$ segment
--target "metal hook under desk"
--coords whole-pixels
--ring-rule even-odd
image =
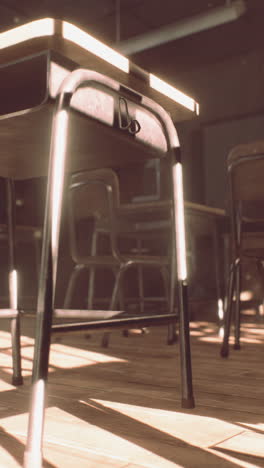
[[[141,129],[141,127],[137,119],[131,119],[129,114],[127,100],[123,97],[119,97],[118,119],[119,121],[119,128],[123,130],[128,130],[129,132],[130,133],[134,135],[138,133]],[[127,124],[123,126],[122,119],[123,114],[122,112],[121,103],[123,103],[124,107],[124,112],[126,119]]]

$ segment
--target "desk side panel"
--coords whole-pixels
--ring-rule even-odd
[[[48,78],[48,73],[49,53],[43,53],[36,55],[30,56],[23,59],[0,66],[0,116],[4,116],[12,113],[19,112],[39,106],[47,99],[48,93],[48,86],[47,82]]]

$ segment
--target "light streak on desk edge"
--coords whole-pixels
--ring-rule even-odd
[[[171,99],[187,108],[193,112],[197,111],[196,106],[196,102],[191,98],[190,97],[171,85],[167,83],[151,73],[149,75],[149,79],[150,87],[163,94]]]
[[[64,39],[72,42],[90,52],[128,74],[133,67],[129,59],[84,31],[69,22],[62,21],[62,35]],[[32,39],[45,36],[52,36],[56,34],[55,20],[51,18],[45,18],[33,21],[4,32],[0,33],[0,50],[23,42]],[[198,115],[199,113],[199,105],[190,97],[171,85],[167,83],[153,74],[142,70],[148,79],[150,87],[168,97],[175,102],[183,106]]]
[[[0,50],[20,43],[25,41],[39,37],[46,36],[50,36],[54,35],[55,31],[55,23],[54,19],[50,18],[45,18],[30,22],[7,31],[0,33]]]

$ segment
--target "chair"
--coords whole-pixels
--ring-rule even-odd
[[[263,276],[264,246],[264,187],[263,183],[264,165],[264,141],[259,141],[248,144],[239,145],[232,149],[228,156],[227,163],[230,203],[232,258],[230,268],[226,309],[224,323],[224,334],[221,352],[221,357],[227,357],[229,353],[229,339],[233,310],[235,310],[235,336],[234,349],[240,349],[240,329],[241,307],[241,282],[243,261],[246,259],[257,262],[258,268]]]
[[[80,273],[85,270],[89,270],[89,279],[88,308],[92,309],[94,302],[94,289],[95,269],[104,268],[109,268],[115,273],[115,280],[110,305],[110,310],[116,310],[118,306],[124,311],[126,307],[126,298],[122,285],[125,273],[128,269],[136,267],[139,295],[138,299],[140,312],[144,313],[145,309],[144,305],[147,300],[156,301],[156,297],[147,298],[144,293],[143,268],[159,269],[163,281],[164,293],[169,313],[173,313],[174,299],[175,268],[173,266],[173,243],[171,238],[166,254],[151,253],[149,241],[156,238],[162,230],[168,230],[172,223],[172,206],[168,201],[163,203],[144,203],[120,205],[120,191],[118,177],[112,169],[100,169],[75,174],[71,178],[69,189],[69,219],[71,255],[75,265],[69,281],[64,304],[64,309],[69,309],[72,301],[73,291]],[[81,252],[80,243],[78,239],[78,224],[84,236],[85,223],[88,230],[85,240],[87,241],[89,236],[89,227],[92,232],[90,239],[91,246],[90,255]],[[101,234],[109,236],[109,249],[107,253],[100,253],[96,246]],[[172,344],[174,337],[172,328],[169,327],[168,343]],[[109,334],[104,334],[103,346],[108,346]],[[124,241],[125,252],[120,250],[120,239]],[[130,240],[132,245],[127,245]]]

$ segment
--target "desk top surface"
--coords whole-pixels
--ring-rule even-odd
[[[56,80],[57,89],[65,75],[55,80],[55,68],[67,72],[80,67],[87,68],[108,76],[120,83],[125,89],[129,88],[152,99],[168,111],[175,122],[192,118],[198,111],[198,105],[193,99],[151,74],[136,66],[125,57],[68,22],[46,18],[31,22],[0,34],[0,136],[1,140],[0,163],[0,176],[19,179],[43,176],[47,174],[50,132],[55,95],[52,91],[52,83]],[[74,152],[69,169],[70,172],[82,169],[90,169],[98,167],[112,167],[132,161],[153,157],[152,153],[141,155],[137,144],[131,138],[128,145],[125,136],[93,119],[82,118],[77,115],[73,120],[72,132],[75,136],[72,140],[70,151]]]
[[[175,122],[193,118],[199,111],[199,107],[195,100],[159,78],[137,66],[127,58],[108,46],[99,41],[83,30],[66,21],[44,18],[9,30],[0,34],[0,67],[9,62],[20,60],[31,55],[38,54],[46,50],[52,50],[75,64],[75,68],[80,67],[91,69],[108,76],[144,95],[149,97],[158,103],[168,111]]]

